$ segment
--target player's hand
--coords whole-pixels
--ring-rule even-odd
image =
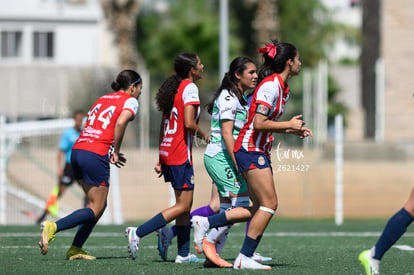
[[[163,175],[160,162],[157,162],[154,168],[155,172],[157,173],[158,177],[159,178]]]
[[[299,138],[304,138],[309,136],[313,136],[312,130],[306,127],[300,127],[302,128],[294,133],[295,134],[299,136],[301,137]]]
[[[294,116],[290,121],[291,127],[291,129],[296,130],[300,130],[305,124],[305,122],[301,119],[302,117],[302,115],[298,115]]]
[[[119,168],[120,168],[124,166],[125,166],[127,159],[125,157],[123,153],[119,153],[118,156],[118,161],[114,164]]]
[[[110,163],[115,165],[116,167],[121,168],[125,165],[126,161],[126,158],[125,158],[123,153],[117,153],[113,152],[110,157]]]

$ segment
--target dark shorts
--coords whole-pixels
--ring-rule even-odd
[[[72,149],[71,160],[74,178],[78,180],[81,179],[87,184],[98,186],[102,185],[109,186],[110,169],[109,158],[107,154],[102,156],[95,153],[84,150],[76,149]]]
[[[163,173],[165,182],[171,182],[172,187],[176,190],[183,191],[190,191],[194,190],[194,174],[193,167],[188,161],[182,165],[166,165],[162,164],[161,168]]]
[[[72,167],[70,163],[66,163],[64,168],[63,175],[60,180],[60,184],[62,185],[69,186],[73,183],[74,180],[73,171]]]
[[[238,151],[234,153],[235,157],[238,166],[238,170],[241,174],[242,173],[251,169],[263,169],[268,167],[272,169],[271,163],[267,156],[263,153],[261,152],[251,151],[247,151],[243,148],[241,147]]]

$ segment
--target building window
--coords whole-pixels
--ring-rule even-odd
[[[1,56],[4,57],[18,57],[22,55],[22,32],[20,31],[2,31],[1,34]]]
[[[33,40],[34,44],[33,53],[35,58],[50,58],[54,56],[54,33],[52,32],[34,32],[33,35]]]

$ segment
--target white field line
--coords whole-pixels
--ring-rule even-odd
[[[396,245],[392,247],[405,251],[414,251],[414,247],[407,245]]]
[[[96,249],[122,249],[126,251],[127,251],[127,245],[123,246],[89,246],[88,244],[87,249],[87,250]],[[0,250],[3,249],[23,249],[21,248],[30,249],[39,248],[39,246],[37,245],[27,245],[23,246],[0,246]],[[68,245],[61,245],[53,246],[52,244],[53,248],[60,249],[67,249],[68,247]],[[143,247],[152,249],[156,249],[158,247],[156,246],[149,246],[151,245],[146,246],[144,245]]]
[[[92,246],[88,245],[88,250],[101,249],[117,249],[126,250],[127,245],[125,244],[126,245],[116,246],[114,245],[110,246],[106,245],[102,246],[96,246],[92,245]],[[0,246],[0,250],[3,249],[20,249],[24,248],[25,249],[33,249],[38,248],[38,245],[30,245],[20,246],[14,245],[16,246]],[[414,247],[407,245],[395,245],[391,247],[404,251],[414,251]],[[158,247],[154,245],[143,245],[142,248],[155,249]],[[58,245],[56,246],[52,246],[58,249],[67,249],[68,245]],[[233,245],[232,247],[231,245],[228,247],[233,248],[239,248],[240,246]]]
[[[265,236],[284,237],[362,237],[376,237],[380,236],[381,232],[269,232],[264,234]],[[33,237],[40,237],[40,233],[27,233],[23,232],[19,233],[0,233],[0,238]],[[117,237],[124,238],[124,232],[96,232],[92,233],[93,237],[104,238],[113,237]],[[127,246],[126,244],[121,246],[88,246],[88,249],[120,249],[125,250]],[[20,249],[24,248],[28,249],[39,248],[34,243],[33,245],[17,246],[1,246],[0,244],[0,249]],[[405,251],[414,251],[414,247],[407,245],[397,245],[392,247]],[[72,238],[74,236],[74,232],[63,232],[59,233],[59,237],[68,237]],[[158,248],[154,245],[144,245],[143,247],[151,249],[155,249]],[[58,249],[66,249],[68,245],[59,245],[54,247]],[[404,234],[404,237],[414,237],[414,233],[409,232],[409,233]],[[236,232],[231,235],[244,236],[244,233]]]
[[[263,236],[280,237],[379,237],[382,232],[265,232]],[[13,237],[40,237],[40,229],[38,233],[29,233],[23,232],[15,233],[9,232],[0,233],[0,238]],[[96,237],[124,237],[125,232],[93,232],[91,236]],[[56,236],[65,237],[73,237],[75,233],[73,232],[59,232]],[[402,235],[405,237],[414,237],[414,232],[409,232]],[[244,233],[240,232],[235,232],[230,235],[237,236],[244,236]]]

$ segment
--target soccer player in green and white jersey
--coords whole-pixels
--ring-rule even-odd
[[[211,122],[211,131],[210,142],[207,147],[204,157],[204,164],[210,176],[217,187],[220,197],[220,210],[225,211],[232,207],[245,207],[249,206],[249,197],[247,185],[245,181],[237,170],[236,162],[234,157],[233,150],[235,141],[241,129],[246,123],[249,106],[245,95],[245,91],[255,88],[258,76],[256,70],[256,66],[250,58],[246,57],[237,57],[231,62],[229,70],[225,75],[211,102],[207,106],[208,112],[212,115]],[[213,264],[220,267],[230,267],[233,265],[225,261],[219,255],[221,252],[227,236],[230,226],[224,226],[211,231],[204,240],[202,247],[197,246],[203,251],[207,258],[206,264]]]

